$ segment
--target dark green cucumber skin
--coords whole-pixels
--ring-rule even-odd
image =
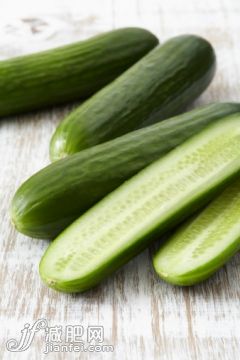
[[[9,60],[0,61],[0,116],[6,116],[34,110],[46,107],[51,105],[60,104],[79,99],[85,99],[113,80],[141,58],[158,44],[158,39],[151,33],[145,29],[137,28],[124,28],[99,35],[87,40],[38,53],[14,58]]]
[[[50,157],[52,161],[56,160],[84,149],[115,138],[135,129],[149,125],[178,113],[201,94],[211,82],[215,72],[216,58],[212,47],[205,39],[192,35],[183,35],[167,41],[164,45],[157,47],[113,82],[104,88],[75,110],[62,121],[53,135],[50,146]]]
[[[14,196],[11,207],[12,221],[18,230],[26,235],[41,238],[53,238],[74,220],[93,205],[136,173],[209,124],[228,115],[240,112],[240,103],[222,103],[209,105],[186,113],[125,135],[113,140],[86,150],[51,164],[34,175],[21,185]]]
[[[119,236],[119,241],[121,245],[110,253],[104,243],[94,241],[98,235],[98,228],[101,232],[101,218],[106,232],[111,226],[106,217],[99,214],[109,213],[110,208],[114,214],[118,205],[116,200],[120,198],[118,191],[122,194],[127,204],[126,192],[129,187],[134,191],[132,185],[139,183],[139,176],[145,185],[147,168],[141,172],[114,192],[110,194],[87,213],[83,215],[82,221],[87,218],[88,226],[87,230],[79,224],[81,217],[66,229],[49,246],[42,258],[39,267],[40,276],[47,285],[53,289],[65,292],[82,292],[90,289],[98,284],[108,276],[114,272],[151,244],[151,242],[170,231],[188,217],[205,205],[221,192],[227,185],[240,176],[240,163],[234,150],[239,151],[239,145],[235,138],[233,148],[228,148],[231,153],[232,165],[228,164],[227,156],[223,156],[221,163],[217,154],[212,147],[216,162],[226,165],[224,172],[220,170],[217,175],[209,174],[208,181],[203,180],[204,190],[200,183],[200,188],[191,189],[187,190],[191,196],[186,195],[187,201],[183,200],[173,206],[174,211],[171,215],[161,222],[161,214],[159,220],[159,224],[146,231],[142,229],[137,235],[133,233],[131,238],[131,226],[125,232],[129,230],[129,237],[125,237],[126,242],[124,247],[122,241],[124,239]],[[83,271],[81,274],[81,241],[86,242],[91,250],[89,263],[90,267],[83,265]],[[54,248],[56,243],[65,244],[71,249],[66,258],[60,247]],[[194,155],[192,158],[191,148],[188,153],[182,144],[180,151],[176,149],[175,155],[181,151],[186,154],[191,155],[188,159],[190,163],[194,164]],[[113,242],[118,243],[117,226],[112,228],[114,236]],[[208,136],[208,132],[212,125],[203,130],[201,135]],[[118,214],[120,219],[126,208],[124,205]],[[78,243],[77,239],[79,234],[87,236]],[[230,122],[232,118],[240,120],[239,112],[236,116],[229,117]],[[94,224],[94,210],[99,221]],[[186,141],[193,146],[195,139],[190,139]],[[89,226],[91,218],[93,222],[93,232]],[[228,121],[225,117],[221,122],[221,126]],[[171,161],[171,154],[167,154],[166,159]],[[129,218],[134,217],[134,210],[129,214]],[[202,156],[202,162],[204,158],[207,162],[207,157]],[[147,192],[143,187],[144,197]],[[208,148],[208,153],[210,156],[211,148]],[[173,177],[177,178],[178,174],[174,173]],[[107,251],[107,255],[105,258],[103,252]],[[222,155],[225,150],[223,146],[221,153]],[[64,275],[62,271],[64,267],[66,271]],[[149,176],[152,180],[153,171]],[[79,268],[79,277],[76,272]],[[73,231],[78,229],[80,233]],[[77,261],[71,262],[72,258]],[[235,127],[239,128],[237,122]],[[166,169],[164,163],[162,168]],[[238,138],[239,140],[239,133],[237,129]],[[229,154],[228,149],[225,155]],[[51,268],[53,263],[55,268]],[[181,157],[178,158],[181,163]],[[105,206],[107,201],[108,207]],[[201,153],[201,149],[197,156]],[[88,264],[86,260],[84,264]]]

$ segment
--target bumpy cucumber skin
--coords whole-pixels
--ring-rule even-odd
[[[84,149],[109,140],[133,130],[167,118],[178,113],[201,94],[211,82],[215,72],[216,58],[212,47],[205,39],[192,35],[182,35],[168,41],[163,45],[153,50],[113,82],[97,93],[90,99],[67,116],[58,127],[51,140],[50,149],[50,159],[54,161]]]
[[[39,238],[53,238],[81,214],[136,173],[167,152],[212,122],[231,114],[240,112],[240,103],[222,103],[209,105],[183,114],[122,136],[106,143],[99,145],[63,159],[48,166],[29,178],[17,191],[12,201],[11,212],[12,221],[17,229],[26,235]]]
[[[0,62],[0,116],[6,116],[34,110],[56,104],[60,104],[79,99],[85,99],[113,80],[152,49],[158,44],[158,40],[153,34],[146,30],[139,28],[124,28],[96,36],[88,40],[68,45],[58,48],[34,54],[23,56]]]
[[[234,241],[232,241],[225,247],[224,251],[219,252],[217,256],[211,258],[211,259],[189,271],[182,272],[177,274],[172,268],[166,269],[161,266],[161,259],[164,254],[165,246],[176,246],[176,242],[174,240],[177,235],[182,236],[190,227],[193,231],[193,239],[196,234],[196,226],[201,226],[202,216],[207,216],[210,209],[214,209],[214,220],[211,216],[209,220],[209,225],[213,225],[215,220],[222,212],[222,222],[224,223],[225,219],[224,217],[226,212],[230,211],[228,204],[226,204],[226,199],[227,195],[231,199],[239,197],[240,191],[239,178],[237,181],[230,185],[214,200],[204,209],[198,214],[191,219],[187,221],[174,232],[173,236],[166,240],[153,257],[153,267],[160,278],[171,284],[181,286],[192,286],[207,279],[211,276],[233,256],[240,248],[240,235],[235,237]],[[205,229],[207,229],[207,224],[205,224]],[[217,208],[218,212],[215,212]]]
[[[239,125],[240,115],[229,117],[230,125],[224,126],[225,119],[215,126],[211,125],[199,134],[193,137],[160,160],[145,169],[120,187],[96,205],[69,227],[52,242],[43,257],[40,264],[40,274],[43,281],[50,287],[65,292],[79,292],[87,290],[96,285],[112,272],[116,270],[149,245],[151,241],[170,230],[198,209],[206,204],[234,179],[240,175],[239,148],[238,139],[240,135]],[[134,213],[128,211],[128,205],[121,210],[121,204],[118,212],[119,202],[126,201],[137,184],[137,193],[142,189],[146,196],[144,201],[148,201],[149,197],[144,186],[148,183],[153,185],[154,179],[158,179],[158,183],[161,187],[161,175],[167,170],[167,174],[174,173],[175,179],[172,184],[177,192],[179,181],[178,175],[171,166],[173,162],[183,175],[183,181],[188,180],[181,154],[188,164],[193,187],[186,187],[179,200],[174,200],[174,192],[170,197],[174,202],[165,212],[163,204],[162,211],[162,217],[154,220],[149,224],[149,218],[144,220],[146,224],[139,224],[137,231],[132,233],[131,225],[124,216],[125,209],[130,219]],[[225,129],[230,131],[230,137],[227,142],[228,148],[221,148],[221,157],[217,156],[225,134]],[[115,231],[113,247],[105,257],[108,245],[104,243],[104,235],[108,235],[107,241],[111,240],[111,233]],[[217,166],[211,174],[207,174],[201,164],[205,164],[204,160],[208,163],[207,168],[216,164]],[[117,238],[117,231],[122,220],[125,227],[122,234],[124,238]],[[142,209],[141,200],[135,199],[138,203],[137,208],[132,207],[135,203],[133,198],[130,209]],[[201,147],[201,143],[207,144],[208,154],[203,153],[205,147]],[[195,168],[195,156],[200,156],[202,160],[198,159],[197,163],[199,167]],[[170,186],[166,176],[163,188]],[[110,215],[111,219],[108,223],[105,211]],[[153,195],[156,188],[152,188],[151,197],[154,201]],[[200,170],[201,175],[203,170],[205,171],[205,176],[197,175]],[[136,218],[129,222],[136,225]],[[212,160],[210,154],[214,149],[214,154]],[[189,148],[196,149],[189,153]],[[198,183],[198,187],[194,181],[194,177]],[[62,249],[70,249],[67,253]],[[219,129],[221,136],[218,140]],[[197,140],[197,149],[194,145]],[[145,207],[145,216],[148,217]],[[80,235],[80,244],[77,240]],[[180,181],[180,186],[185,184]],[[123,232],[129,230],[129,234]],[[111,228],[112,223],[116,224]],[[110,234],[107,233],[110,228]],[[208,139],[206,143],[204,139]]]

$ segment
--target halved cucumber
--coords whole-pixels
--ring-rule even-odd
[[[86,290],[100,282],[106,276],[117,269],[146,247],[152,239],[174,226],[212,198],[219,191],[235,176],[240,175],[240,114],[223,119],[209,126],[198,134],[194,136],[159,160],[150,165],[109,195],[88,211],[71,225],[52,242],[42,259],[40,265],[40,274],[42,278],[49,286],[59,290],[70,292]]]
[[[153,260],[154,268],[159,276],[168,282],[178,285],[192,285],[206,279],[216,271],[233,255],[239,250],[240,246],[240,179],[237,179],[234,183],[230,185],[208,206],[197,216],[192,219],[179,228],[167,242],[163,244],[155,255]]]
[[[54,238],[84,212],[105,196],[152,162],[158,159],[172,149],[208,125],[226,116],[240,111],[240,103],[218,103],[199,108],[142,129],[134,131],[112,140],[73,155],[52,164],[41,170],[23,183],[14,196],[11,207],[11,218],[17,230],[29,236],[44,238]]]

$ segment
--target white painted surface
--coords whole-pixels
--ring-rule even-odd
[[[58,293],[48,289],[41,283],[38,274],[38,263],[48,242],[28,238],[16,232],[10,224],[8,211],[11,197],[22,181],[48,163],[48,148],[49,140],[57,124],[70,109],[66,107],[0,121],[0,148],[1,164],[0,187],[0,259],[1,263],[0,282],[0,311],[1,359],[43,359],[44,340],[39,333],[29,349],[23,353],[11,353],[5,350],[6,339],[20,337],[20,331],[26,322],[32,323],[40,318],[46,318],[50,326],[82,324],[85,328],[89,325],[103,325],[105,330],[105,343],[115,345],[114,353],[50,354],[47,359],[138,359],[185,360],[240,359],[240,309],[239,305],[240,255],[236,256],[210,280],[196,287],[188,289],[173,287],[158,280],[153,271],[150,260],[150,251],[146,251],[94,290],[75,296]],[[33,1],[0,0],[0,59],[19,54],[28,53],[85,38],[102,31],[125,26],[139,26],[148,28],[160,37],[161,41],[178,34],[191,33],[202,35],[211,41],[216,50],[218,58],[218,71],[213,83],[195,104],[206,104],[213,101],[240,100],[240,2],[232,0],[182,0],[127,0],[49,0]]]

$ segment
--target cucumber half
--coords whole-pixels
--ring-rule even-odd
[[[230,185],[208,206],[198,215],[179,228],[156,253],[153,260],[154,268],[159,276],[168,282],[178,285],[192,285],[206,279],[219,269],[227,260],[239,250],[240,246],[240,180],[239,179]]]
[[[40,274],[42,278],[50,287],[67,292],[77,292],[87,290],[98,283],[106,276],[117,269],[146,247],[154,237],[158,236],[177,224],[207,202],[235,176],[240,174],[240,115],[238,114],[223,119],[209,126],[170,152],[164,157],[151,164],[102,200],[73,223],[53,241],[42,258],[40,265]]]
[[[85,150],[49,165],[34,175],[21,185],[14,196],[11,206],[11,218],[17,230],[31,237],[48,238],[54,238],[69,225],[82,214],[109,193],[114,190],[125,181],[184,141],[200,131],[208,125],[224,117],[234,113],[240,112],[240,103],[219,103],[201,107],[175,117],[127,134],[107,142]]]

